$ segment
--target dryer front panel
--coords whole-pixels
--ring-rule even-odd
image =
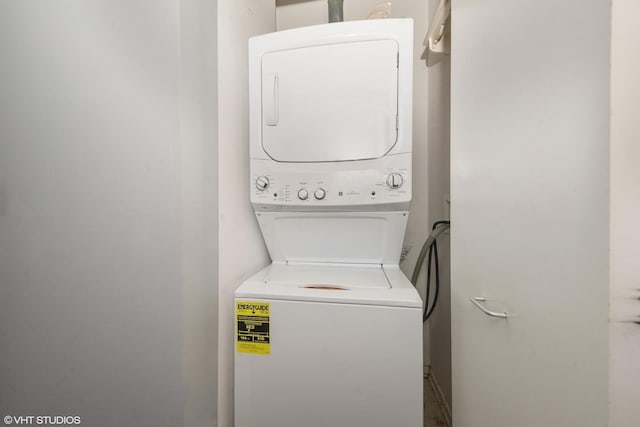
[[[390,151],[396,143],[398,136],[398,41],[391,39],[382,39],[318,45],[268,52],[261,57],[261,68],[262,148],[271,159],[280,162],[326,162],[347,161],[380,158]]]

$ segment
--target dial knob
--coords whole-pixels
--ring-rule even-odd
[[[314,196],[317,200],[321,200],[324,199],[326,195],[326,191],[324,189],[320,188],[319,188],[314,192]]]
[[[297,194],[299,199],[302,200],[307,200],[308,196],[308,191],[305,189],[300,189]]]
[[[256,180],[255,184],[257,189],[261,191],[265,191],[269,186],[270,182],[268,178],[265,176],[259,176]]]
[[[403,184],[404,181],[402,175],[396,172],[395,172],[388,174],[386,182],[389,188],[395,189],[400,188]]]

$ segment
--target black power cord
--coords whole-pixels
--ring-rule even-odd
[[[450,227],[450,221],[436,221],[432,226],[432,232],[424,244],[418,257],[412,276],[412,283],[417,287],[417,281],[425,259],[428,256],[426,280],[425,305],[423,313],[423,321],[426,321],[432,314],[436,306],[438,300],[440,288],[439,259],[438,260],[437,237]],[[435,276],[434,293],[433,300],[430,305],[431,281],[432,264],[435,264],[434,268]]]

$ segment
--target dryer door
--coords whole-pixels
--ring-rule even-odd
[[[271,52],[262,56],[262,147],[273,160],[285,162],[324,162],[381,158],[393,147],[397,140],[398,88],[398,43],[389,39],[323,45]]]

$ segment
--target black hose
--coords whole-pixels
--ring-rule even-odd
[[[417,259],[412,276],[411,282],[417,287],[418,278],[424,262],[428,254],[425,300],[425,304],[423,314],[423,321],[425,321],[430,317],[434,310],[438,301],[440,286],[439,261],[437,247],[437,237],[445,231],[450,228],[450,221],[436,221],[432,227],[432,231],[423,245]],[[433,301],[430,305],[429,301],[431,292],[431,282],[432,260],[435,264],[435,273],[434,296]]]

